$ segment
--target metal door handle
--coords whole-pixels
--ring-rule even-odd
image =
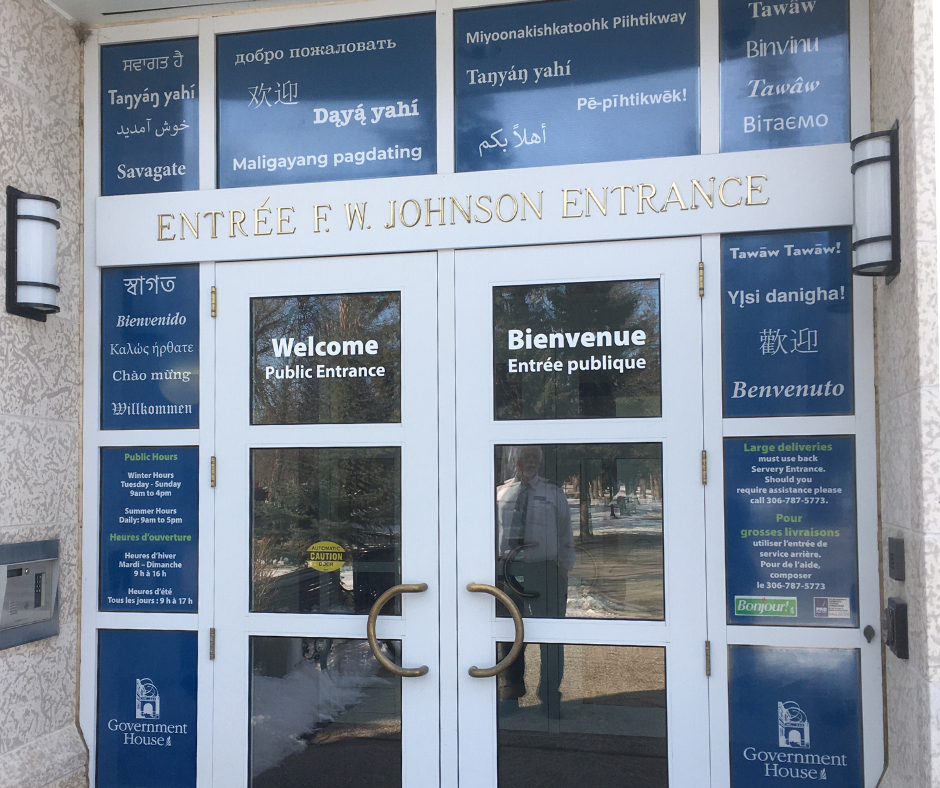
[[[508,655],[491,668],[479,668],[475,666],[469,668],[469,674],[473,677],[478,677],[482,678],[495,676],[504,671],[513,663],[522,651],[524,636],[524,626],[521,614],[509,595],[503,591],[491,585],[478,583],[471,583],[467,585],[467,591],[486,593],[494,597],[506,607],[513,619],[515,631],[514,643]]]
[[[370,648],[377,661],[386,669],[395,675],[402,677],[418,677],[426,674],[430,671],[426,665],[414,668],[405,668],[397,665],[386,657],[379,647],[376,635],[376,620],[382,609],[392,597],[405,593],[415,593],[427,591],[428,586],[425,582],[418,584],[399,584],[388,589],[374,602],[369,614],[367,624],[367,637]]]

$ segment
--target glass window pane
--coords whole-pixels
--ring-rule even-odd
[[[365,640],[320,638],[254,637],[250,638],[250,762],[251,788],[299,788],[303,786],[366,785],[378,788],[396,788],[402,784],[401,735],[401,679],[386,672],[375,659]],[[400,641],[386,641],[379,643],[391,660],[400,665]]]
[[[664,620],[664,601],[662,445],[657,443],[562,445],[558,444],[503,446],[495,447],[496,583],[514,599],[523,616],[555,618],[603,618]],[[498,604],[499,615],[507,612]]]
[[[252,361],[251,424],[378,423],[401,422],[400,353],[400,292],[255,298],[251,299],[252,343]]]
[[[661,412],[660,321],[660,289],[658,279],[508,286],[494,287],[494,403],[496,420],[538,419],[659,417]]]
[[[251,534],[251,612],[328,613],[367,613],[380,594],[401,581],[401,453],[398,447],[384,448],[299,448],[253,449],[251,453],[252,503]],[[395,597],[383,610],[386,615],[399,613],[399,597]]]
[[[597,788],[632,786],[663,788],[667,786],[667,753],[665,648],[657,647],[604,646],[527,643],[520,657],[498,677],[498,783],[499,787],[582,785]],[[498,659],[508,650],[511,644],[498,644]]]

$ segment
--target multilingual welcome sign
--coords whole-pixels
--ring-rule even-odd
[[[102,195],[117,195],[194,190],[199,186],[198,155],[198,38],[187,38],[106,46],[101,49],[101,109]]]
[[[228,35],[217,38],[218,112],[218,184],[221,188],[428,174],[436,171],[436,92],[435,15],[426,14]]]
[[[697,154],[699,150],[699,42],[698,3],[688,0],[667,0],[653,4],[640,0],[598,0],[589,4],[573,0],[546,3],[532,3],[457,11],[455,22],[456,168],[459,172]]]

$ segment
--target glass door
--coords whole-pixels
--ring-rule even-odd
[[[221,788],[307,785],[438,786],[439,723],[437,487],[437,275],[435,254],[230,264],[217,265],[217,557],[213,784]]]
[[[701,309],[698,288],[699,239],[674,240],[457,252],[456,262],[456,355],[459,770],[461,787],[585,784],[597,788],[635,784],[660,787],[707,784],[709,752],[706,664],[705,547],[702,441]]]

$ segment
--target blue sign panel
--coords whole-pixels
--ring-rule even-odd
[[[725,417],[743,417],[852,414],[854,409],[853,392],[852,290],[850,238],[848,227],[813,231],[794,231],[722,237],[722,314],[723,400]]]
[[[97,719],[96,788],[196,788],[197,716],[197,633],[188,631],[99,630],[99,669]]]
[[[217,55],[219,140],[218,181],[221,188],[427,174],[436,172],[436,91],[435,16],[429,14],[218,36]]]
[[[737,151],[845,142],[849,139],[850,105],[848,15],[848,0],[794,0],[782,3],[721,0],[721,151]]]
[[[102,195],[116,195],[193,190],[199,189],[198,146],[198,38],[180,39],[104,46],[101,50],[101,115]]]
[[[725,522],[728,623],[746,624],[852,627],[858,626],[858,591],[854,437],[848,436],[791,436],[724,439]]]
[[[573,0],[462,10],[455,13],[456,171],[474,171],[698,154],[699,150],[699,44],[698,3],[693,0],[664,0],[652,4],[638,0],[597,0],[589,4]]]
[[[862,737],[860,683],[860,654],[856,649],[796,648],[731,645],[729,649],[729,707],[731,788],[756,788],[784,785],[805,788],[824,783],[831,788],[861,788],[863,784]]]
[[[117,268],[102,270],[102,429],[198,428],[199,376],[199,274],[197,265]]]
[[[198,447],[148,447],[144,448],[102,448],[101,455],[100,610],[107,611],[166,612],[196,612],[198,604]]]

